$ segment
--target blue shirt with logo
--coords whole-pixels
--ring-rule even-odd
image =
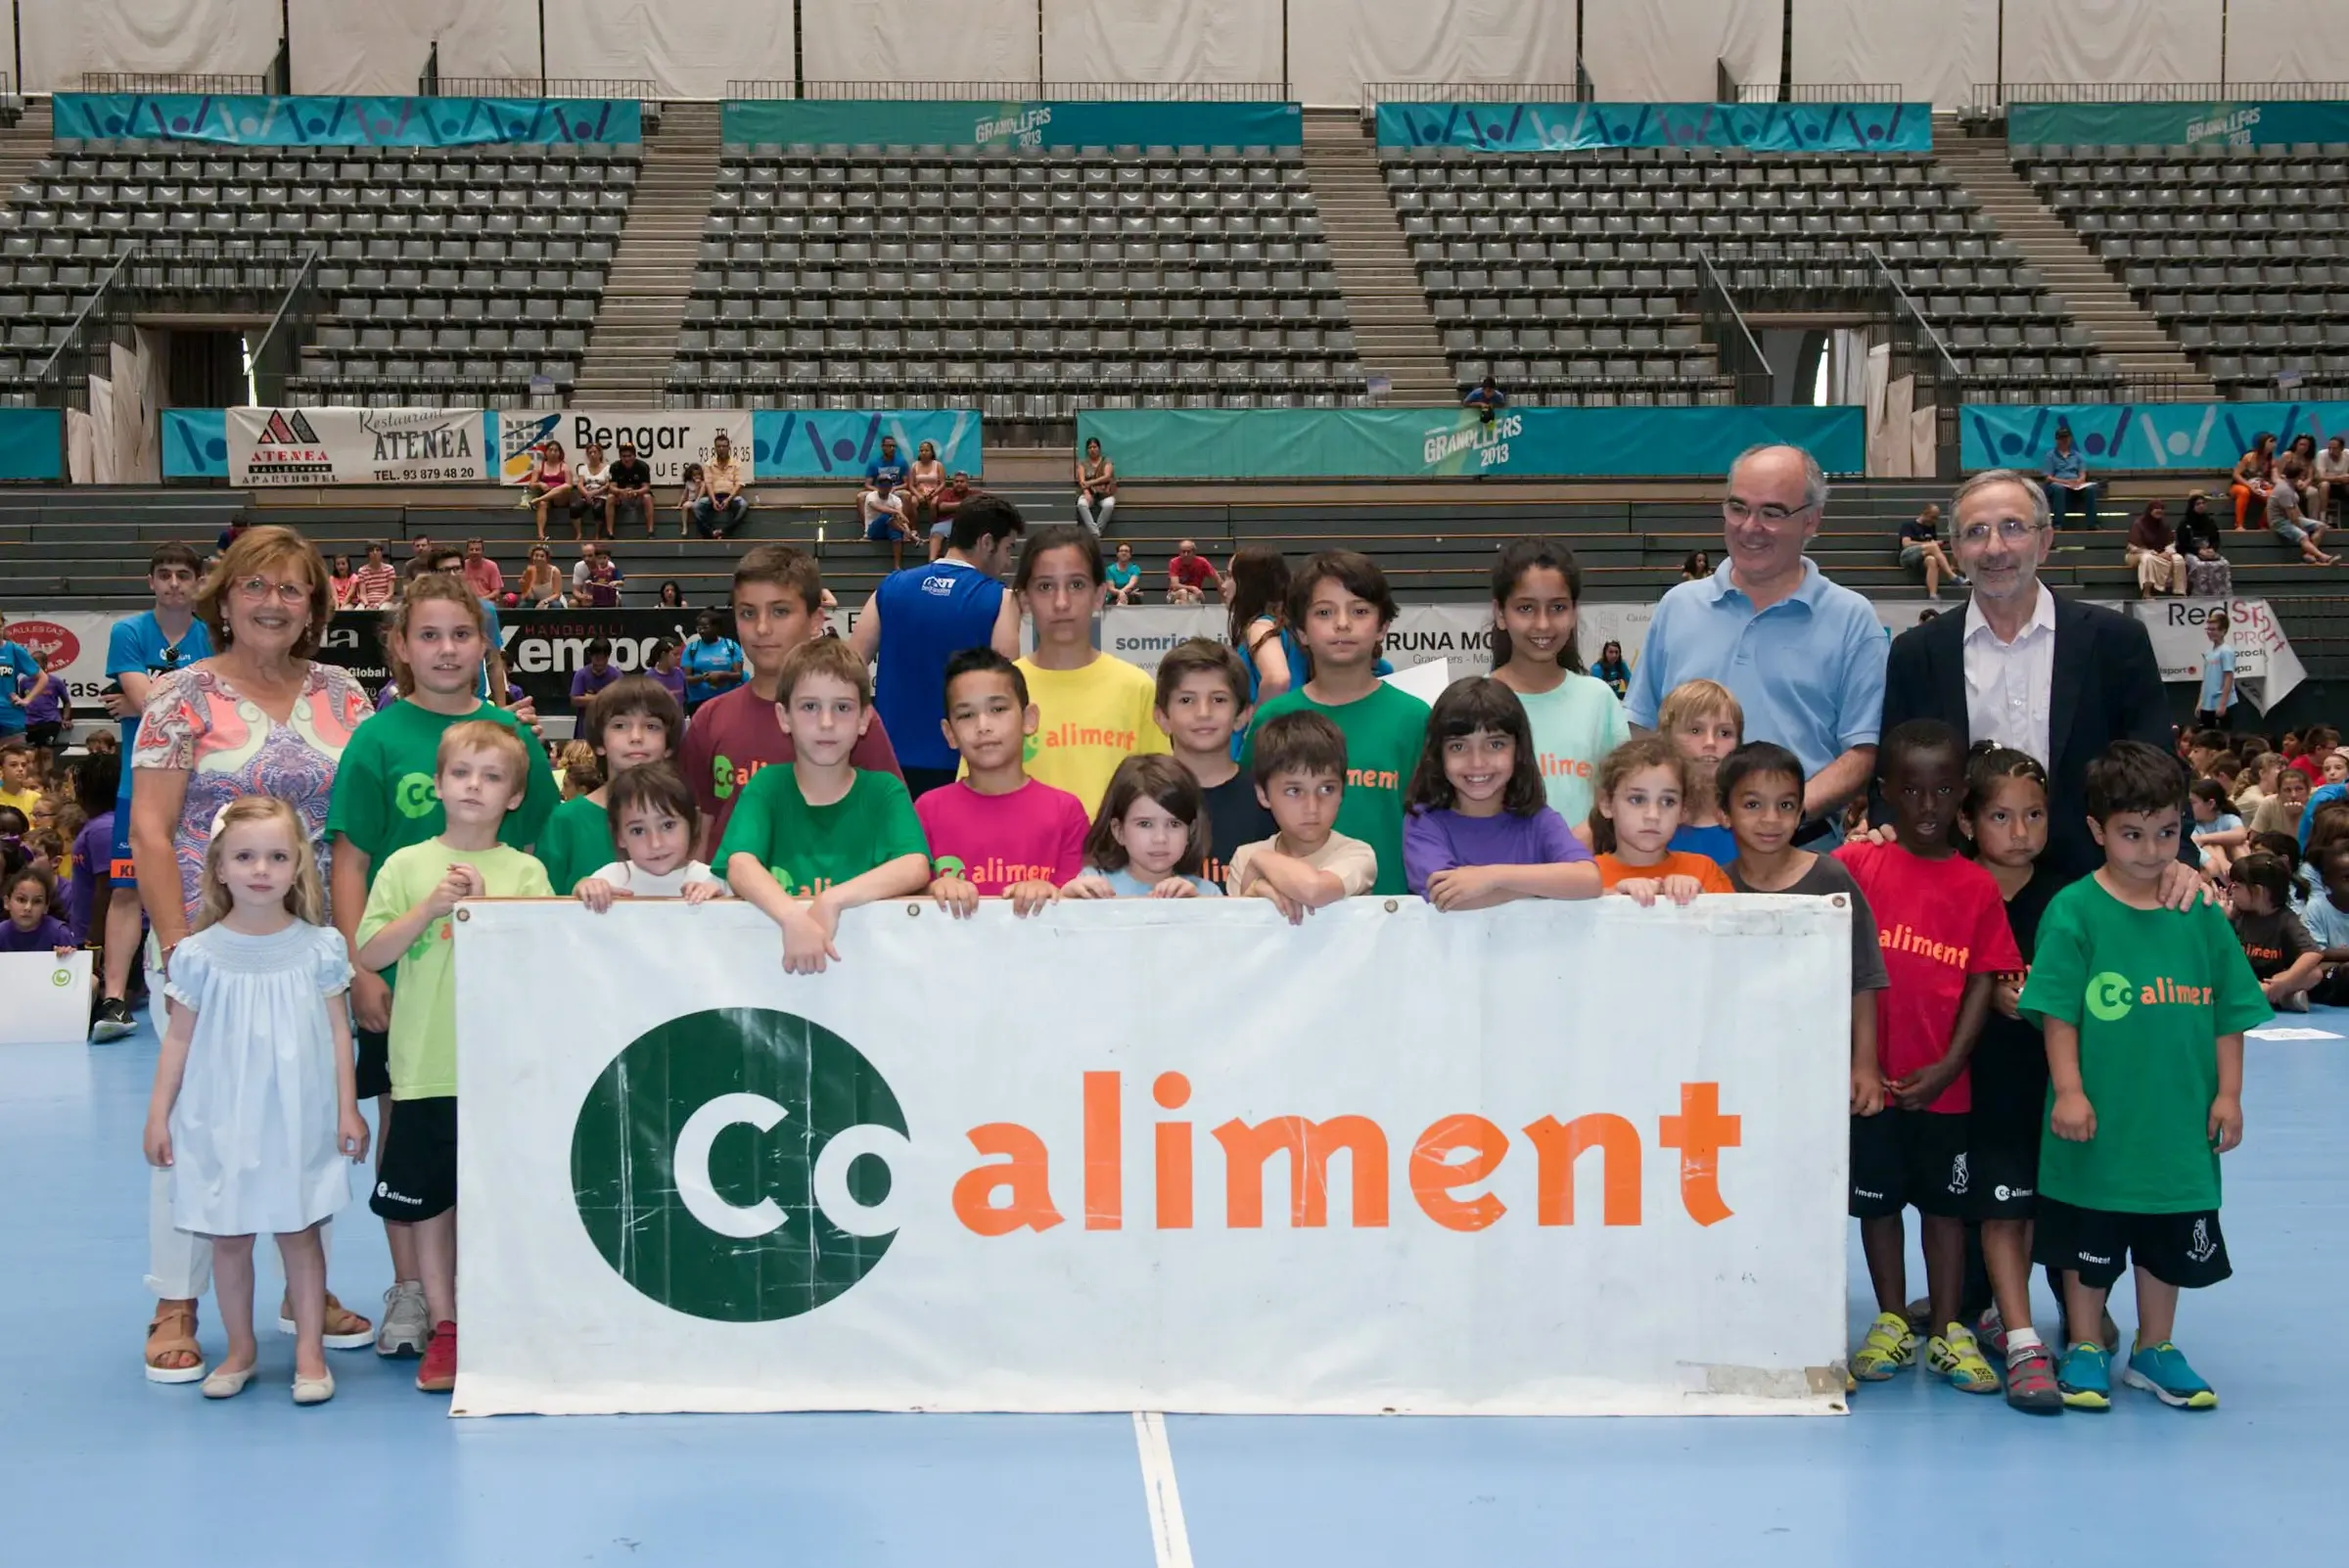
[[[960,759],[943,736],[944,668],[949,656],[964,649],[989,645],[1006,589],[1002,583],[966,562],[949,557],[889,575],[875,590],[874,603],[882,617],[874,707],[894,744],[901,766],[936,770],[956,768]]]
[[[738,643],[724,636],[710,641],[697,636],[685,642],[680,654],[679,667],[686,678],[686,701],[697,704],[723,694],[742,683],[742,674],[723,676],[712,673],[733,667],[738,669],[744,665],[744,656]]]
[[[153,611],[146,611],[118,623],[111,629],[105,673],[115,680],[124,672],[138,672],[151,676],[171,672],[212,656],[213,651],[207,626],[200,620],[193,621],[176,643],[165,636]],[[126,760],[134,750],[140,718],[136,714],[119,721],[122,755]],[[126,802],[130,796],[131,768],[123,767],[119,799]]]
[[[867,464],[865,475],[869,484],[876,490],[886,492],[903,484],[910,467],[901,456],[887,460],[877,457]]]
[[[41,674],[41,666],[29,651],[18,643],[0,641],[0,735],[12,735],[23,732],[28,723],[27,710],[23,695]]]

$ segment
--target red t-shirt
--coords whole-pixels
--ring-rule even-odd
[[[1083,803],[1069,793],[1031,779],[1009,795],[984,796],[963,779],[926,793],[913,804],[929,843],[936,874],[960,873],[984,897],[1001,897],[1014,883],[1041,880],[1063,887],[1082,873],[1082,847],[1089,825]]]
[[[1215,581],[1216,574],[1212,564],[1204,555],[1194,554],[1189,556],[1177,556],[1170,560],[1170,570],[1175,579],[1186,586],[1203,588]]]
[[[2320,786],[2324,783],[2322,760],[2312,755],[2305,754],[2291,760],[2288,765],[2301,772],[2309,781],[2313,789]]]
[[[759,698],[748,682],[703,704],[690,717],[679,753],[679,767],[709,825],[711,845],[720,842],[742,785],[761,767],[796,761],[796,750],[774,700]],[[884,772],[901,778],[901,770],[878,713],[850,753],[850,762],[859,770]]]
[[[1834,853],[1865,896],[1875,918],[1890,989],[1877,992],[1878,1058],[1887,1084],[1945,1056],[1969,976],[2020,971],[2023,967],[1997,884],[1986,870],[1964,858],[1924,859],[1894,844],[1851,844]],[[1970,1074],[1962,1072],[1927,1110],[1950,1115],[1970,1111]]]

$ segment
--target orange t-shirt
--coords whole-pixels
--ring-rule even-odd
[[[1734,890],[1727,876],[1713,858],[1691,852],[1669,852],[1660,863],[1648,866],[1632,866],[1612,853],[1595,856],[1602,880],[1602,892],[1612,892],[1619,883],[1627,879],[1641,878],[1659,880],[1675,875],[1685,875],[1695,879],[1704,893],[1729,894]]]

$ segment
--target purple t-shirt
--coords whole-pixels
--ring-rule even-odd
[[[608,663],[600,675],[590,666],[581,666],[576,672],[571,685],[571,697],[576,704],[594,696],[621,678],[622,671],[615,666]]]
[[[681,669],[665,672],[657,669],[644,671],[653,679],[658,682],[673,696],[682,708],[686,700],[687,677]]]
[[[0,952],[46,952],[61,946],[70,947],[78,945],[73,934],[55,917],[45,915],[32,932],[25,932],[12,919],[0,920]]]
[[[89,820],[77,834],[71,850],[73,869],[67,895],[67,924],[77,933],[89,933],[100,876],[110,874],[115,813],[112,808]]]
[[[1436,872],[1455,867],[1511,864],[1546,864],[1591,860],[1591,851],[1575,837],[1559,813],[1545,807],[1527,817],[1504,812],[1491,817],[1470,817],[1453,810],[1411,809],[1406,815],[1402,836],[1407,890],[1424,897],[1428,880]]]

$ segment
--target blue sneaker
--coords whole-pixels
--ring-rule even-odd
[[[2110,1406],[2109,1355],[2102,1346],[2095,1343],[2079,1343],[2071,1346],[2062,1359],[2058,1379],[2062,1402],[2066,1407],[2096,1411],[2109,1410]]]
[[[2219,1399],[2206,1382],[2197,1375],[2174,1344],[2165,1341],[2150,1347],[2136,1347],[2124,1370],[2124,1381],[2130,1386],[2149,1392],[2166,1405],[2187,1409],[2215,1409]]]

